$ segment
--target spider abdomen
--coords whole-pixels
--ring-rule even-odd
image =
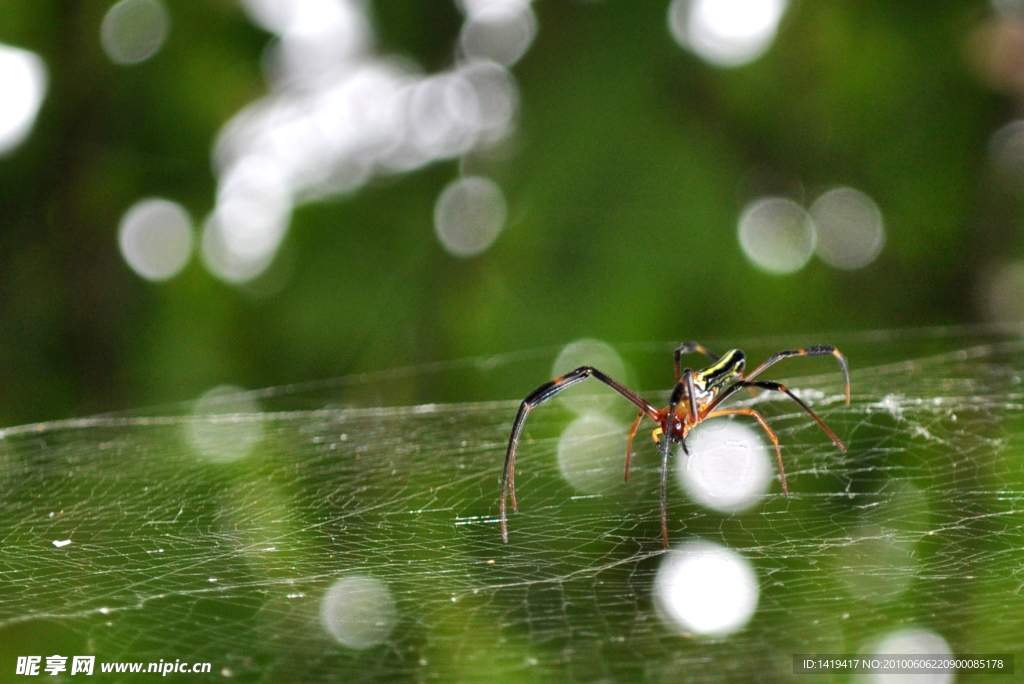
[[[745,353],[739,349],[733,349],[728,352],[712,365],[701,371],[695,373],[694,384],[706,392],[713,393],[734,379],[741,378],[745,367]]]

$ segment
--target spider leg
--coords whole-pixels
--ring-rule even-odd
[[[694,378],[694,373],[688,369],[685,373],[686,377],[686,385],[689,396],[689,412],[691,420],[691,425],[695,425],[698,417],[697,408],[695,398],[696,394]]]
[[[690,368],[686,368],[681,371],[681,376],[677,381],[670,396],[669,405],[666,411],[666,416],[671,417],[675,417],[677,408],[685,396],[689,397],[687,410],[689,414],[691,421],[696,421],[697,417],[697,409],[695,401],[696,391],[694,378],[695,374]]]
[[[846,405],[850,405],[850,385],[848,364],[846,358],[839,350],[832,346],[814,346],[805,348],[781,351],[775,354],[745,376],[745,380],[751,380],[771,366],[784,359],[801,356],[813,357],[830,355],[835,357],[844,376]]]
[[[733,395],[740,390],[745,388],[741,381],[728,385],[722,392],[703,408],[700,415],[706,416],[708,414]]]
[[[809,414],[841,450],[845,452],[846,448],[830,428],[801,400],[797,397],[787,388],[779,383],[766,381],[752,382],[742,380],[735,383],[727,388],[700,413],[702,419],[735,413],[754,416],[766,431],[776,447],[779,468],[784,492],[788,495],[788,491],[777,438],[772,430],[767,425],[762,416],[752,409],[716,410],[719,405],[741,389],[754,387],[760,389],[783,392],[796,402],[805,412]]]
[[[663,548],[668,549],[669,545],[667,529],[667,483],[668,461],[670,454],[670,446],[671,440],[666,437],[661,441],[662,452],[660,495],[660,519],[663,544]]]
[[[766,381],[753,382],[752,383],[745,380],[737,382],[734,386],[754,387],[766,390],[782,392],[789,396],[795,402],[809,415],[814,419],[821,428],[832,440],[841,451],[846,452],[846,447],[835,434],[814,411],[787,388],[779,383]]]
[[[693,372],[688,368],[682,371],[688,382],[678,379],[671,395],[662,427],[663,432],[662,439],[659,444],[662,454],[660,492],[660,517],[663,546],[666,550],[669,546],[667,528],[667,482],[668,462],[671,450],[672,435],[677,407],[682,400],[684,392],[689,392],[690,413],[694,410],[693,393]]]
[[[513,511],[517,511],[514,483],[514,473],[515,453],[526,418],[532,409],[550,399],[565,389],[581,382],[592,376],[608,386],[633,403],[645,414],[657,421],[659,412],[641,397],[602,372],[590,366],[582,366],[537,388],[524,399],[520,406],[513,424],[506,454],[501,484],[500,522],[503,541],[508,542],[507,524],[506,495],[511,497]]]
[[[728,415],[744,415],[751,416],[755,418],[771,440],[776,450],[778,467],[780,475],[783,492],[785,496],[788,496],[788,489],[779,442],[775,433],[768,425],[761,414],[752,408],[735,408],[713,411],[705,415],[705,419],[720,417]]]
[[[660,444],[662,453],[660,495],[660,512],[663,546],[666,550],[669,546],[667,527],[667,491],[668,461],[670,456],[676,410],[683,397],[684,393],[688,394],[688,410],[690,418],[690,425],[695,425],[698,421],[695,397],[694,374],[688,367],[681,372],[687,381],[678,380],[669,400],[669,405],[666,411],[663,426],[663,438]],[[685,434],[678,434],[677,437],[685,453],[689,453],[685,443]]]
[[[713,361],[718,361],[720,357],[716,354],[707,349],[697,342],[693,341],[689,341],[680,345],[674,352],[674,365],[676,382],[678,382],[681,376],[681,370],[680,361],[682,355],[694,353],[700,353],[707,357]]]
[[[627,446],[627,452],[626,456],[624,481],[628,482],[630,463],[632,451],[632,444],[642,418],[646,415],[644,411],[641,410],[632,426],[629,435]]]

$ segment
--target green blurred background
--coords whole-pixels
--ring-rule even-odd
[[[0,158],[0,422],[7,425],[192,399],[222,382],[253,388],[322,379],[373,370],[563,344],[585,336],[616,343],[814,333],[813,340],[827,344],[831,332],[1019,318],[1022,296],[1020,194],[1024,149],[1013,123],[1024,89],[1022,9],[1011,0],[790,2],[762,56],[732,68],[710,63],[673,38],[667,2],[542,0],[531,6],[537,35],[520,59],[508,59],[519,102],[502,139],[429,158],[407,170],[376,169],[349,191],[297,198],[287,231],[270,267],[247,283],[229,283],[213,275],[199,254],[204,221],[216,204],[218,180],[212,149],[225,124],[254,101],[303,88],[274,80],[274,46],[282,43],[235,0],[164,0],[167,36],[148,59],[116,64],[100,37],[113,3],[101,1],[5,0],[0,5],[0,43],[36,53],[46,65],[49,88],[26,139]],[[786,275],[764,272],[743,253],[736,227],[746,207],[762,196],[786,197],[806,209],[826,190],[852,186],[875,202],[884,220],[885,246],[875,261],[856,270],[837,269],[816,257]],[[465,14],[476,6],[444,0],[386,0],[350,4],[368,19],[369,40],[354,61],[391,60],[416,78],[447,72],[466,62]],[[197,250],[181,272],[162,282],[147,281],[130,268],[118,248],[118,227],[129,208],[147,196],[179,202],[192,216]],[[495,243],[475,257],[455,257],[440,244],[433,223],[438,196],[461,173],[485,176],[501,187],[508,217]],[[427,376],[378,402],[457,401],[473,395],[511,400],[546,378],[512,377],[484,389],[432,385]],[[638,371],[641,387],[666,387],[668,365]]]

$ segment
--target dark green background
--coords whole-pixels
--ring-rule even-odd
[[[144,282],[123,263],[115,237],[121,214],[140,198],[153,195],[180,201],[199,223],[214,203],[210,150],[216,132],[237,110],[266,93],[259,60],[268,39],[231,0],[168,1],[173,28],[163,49],[147,63],[129,67],[114,66],[100,50],[99,27],[109,1],[5,0],[0,7],[0,41],[39,52],[49,66],[50,88],[31,137],[0,162],[0,423],[12,424],[190,399],[219,383],[258,387],[322,379],[356,372],[561,344],[586,335],[615,343],[810,333],[824,343],[830,332],[980,321],[976,290],[987,267],[1020,254],[1017,189],[996,179],[988,153],[990,135],[1013,118],[1013,99],[988,87],[969,55],[991,13],[986,2],[938,1],[919,3],[853,0],[793,3],[770,53],[752,65],[730,70],[711,67],[676,45],[666,27],[666,2],[536,2],[539,37],[514,71],[522,94],[515,155],[485,170],[507,193],[510,223],[496,244],[480,257],[462,261],[445,253],[433,233],[432,212],[438,192],[459,173],[456,161],[376,181],[353,196],[298,207],[272,277],[289,274],[283,288],[268,297],[220,283],[194,258],[184,272],[164,285]],[[874,197],[884,214],[889,240],[880,258],[866,269],[841,273],[816,260],[795,275],[771,277],[744,258],[735,235],[738,212],[754,196],[775,191],[805,202],[842,183]],[[431,72],[450,66],[462,17],[450,0],[387,0],[371,4],[380,53],[407,55]],[[544,378],[512,377],[475,390],[414,380],[381,402],[519,397]],[[667,387],[668,367],[637,368],[641,387]]]

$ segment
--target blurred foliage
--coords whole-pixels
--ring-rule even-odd
[[[142,281],[122,261],[115,238],[120,215],[139,198],[155,195],[181,202],[200,224],[213,202],[210,144],[225,120],[266,91],[260,64],[268,39],[231,0],[167,0],[173,27],[165,47],[147,63],[122,68],[103,57],[98,30],[109,1],[5,0],[0,9],[0,42],[39,52],[49,66],[50,88],[35,129],[25,143],[0,161],[0,422],[11,424],[193,398],[217,383],[262,387],[424,362],[561,344],[586,335],[614,343],[809,333],[825,344],[831,331],[968,322],[977,319],[977,282],[989,264],[1021,253],[1021,235],[1013,193],[992,180],[987,139],[1013,116],[1011,105],[973,72],[966,45],[990,9],[980,1],[797,3],[791,7],[767,56],[732,71],[709,66],[677,46],[666,29],[666,3],[538,1],[539,37],[514,71],[521,95],[518,132],[500,149],[466,163],[500,183],[509,202],[509,224],[497,243],[480,257],[464,260],[447,255],[435,237],[431,216],[437,194],[460,170],[454,161],[376,182],[352,195],[298,207],[277,264],[258,282],[235,288],[212,278],[197,256],[182,274],[162,285]],[[880,259],[863,270],[842,273],[814,260],[797,274],[778,277],[759,272],[743,255],[736,237],[736,219],[745,202],[768,191],[804,201],[837,184],[851,184],[875,198],[885,215],[888,241]],[[372,4],[379,51],[409,57],[430,72],[451,65],[461,16],[449,0],[388,0]],[[467,388],[424,385],[378,401],[460,400]],[[495,398],[519,397],[543,378],[510,377],[483,392]],[[665,367],[637,368],[641,387],[664,387],[669,379]]]

